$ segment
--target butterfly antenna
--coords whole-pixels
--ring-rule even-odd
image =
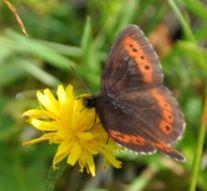
[[[79,80],[80,82],[83,86],[84,88],[85,86],[85,90],[86,89],[88,94],[91,94],[91,92],[89,88],[82,78],[80,76],[73,66],[70,66],[71,70],[76,76]]]
[[[107,145],[109,142],[110,138],[109,134],[105,143]]]

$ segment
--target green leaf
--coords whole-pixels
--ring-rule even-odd
[[[193,13],[198,16],[205,21],[207,21],[207,8],[205,3],[204,5],[204,2],[197,0],[183,0],[183,2],[188,9]]]

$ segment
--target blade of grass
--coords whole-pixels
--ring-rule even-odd
[[[7,46],[13,47],[15,49],[21,51],[19,52],[24,52],[36,55],[37,56],[48,62],[48,64],[53,65],[53,66],[63,70],[70,71],[70,66],[76,67],[76,63],[73,61],[65,57],[51,49],[45,46],[37,41],[33,39],[29,39],[12,31],[7,31],[7,35],[12,39],[7,39]],[[9,43],[10,41],[10,44],[8,44]]]
[[[0,75],[0,90],[3,87],[8,86],[13,83],[17,80],[25,77],[26,75],[27,77],[27,73],[23,70],[18,67],[17,63],[7,64],[3,64],[5,63],[1,64]],[[10,75],[5,75],[5,74],[9,74]]]
[[[189,190],[191,191],[195,191],[198,179],[200,169],[200,165],[202,153],[202,150],[205,138],[207,121],[205,120],[207,119],[202,117],[201,125],[199,130],[199,134],[198,138],[197,147],[195,151],[195,155],[193,167],[192,172],[192,179]],[[187,38],[188,40],[192,42],[197,46],[199,46],[198,45],[190,28],[186,20],[181,13],[174,0],[168,0],[168,2],[171,7],[174,11],[180,22]],[[201,64],[201,65],[205,65],[206,63],[202,53],[198,51],[197,56],[198,56],[197,59]],[[204,116],[205,113],[205,117],[207,116],[207,97],[206,99],[203,114],[203,115]]]
[[[205,20],[206,22],[207,16],[207,10],[206,6],[203,2],[199,1],[191,0],[183,0],[184,3],[188,9],[196,15]]]
[[[98,78],[98,83],[92,79],[92,76],[100,76],[101,71],[100,64],[100,63],[96,46],[95,40],[93,40],[92,33],[91,25],[91,21],[90,17],[87,17],[86,22],[83,33],[81,43],[81,47],[83,51],[83,61],[82,61],[84,64],[83,68],[85,68],[85,69],[81,71],[84,73],[80,73],[88,82],[91,81],[93,85],[93,87],[97,87],[97,84],[99,84],[99,80]],[[89,72],[90,74],[87,73]],[[89,75],[92,74],[94,75]]]
[[[132,18],[134,17],[137,10],[137,5],[138,5],[140,0],[132,0],[125,4],[126,3],[122,4],[122,8],[121,9],[122,11],[120,17],[119,26],[117,28],[117,32],[124,28],[126,26],[130,23],[132,22]]]
[[[86,19],[86,24],[85,24],[83,33],[81,41],[81,47],[84,52],[87,50],[89,44],[92,39],[91,32],[92,34],[91,27],[91,18],[88,16]]]
[[[184,17],[181,13],[181,12],[176,4],[174,0],[168,0],[168,2],[171,7],[175,13],[180,22],[181,25],[187,38],[187,40],[193,43],[197,46],[199,46],[192,32],[188,23]],[[205,66],[206,64],[205,58],[204,57],[202,53],[201,52],[197,52],[197,56],[195,58],[197,59],[198,65],[200,65]]]
[[[118,31],[119,30],[117,26],[119,25],[117,24],[122,22],[121,17],[121,13],[123,12],[127,15],[129,14],[123,10],[124,4],[126,7],[127,5],[132,2],[128,2],[127,4],[123,1],[119,1],[119,3],[116,3],[116,1],[101,1],[102,12],[101,15],[104,19],[105,22],[102,25],[95,39],[96,44],[98,48],[102,48],[104,45],[106,41],[114,40],[114,37],[115,35]]]
[[[179,41],[177,45],[182,49],[186,50],[187,51],[199,52],[202,53],[205,58],[207,58],[206,55],[207,57],[207,48],[199,46],[198,46],[194,43],[187,41]]]
[[[98,54],[96,50],[96,45],[94,41],[93,41],[91,25],[91,21],[90,17],[87,17],[86,23],[84,29],[83,36],[81,42],[81,47],[83,51],[83,60],[84,62],[90,70],[94,73],[99,74],[100,70],[99,65],[99,60],[97,54]]]
[[[201,42],[206,40],[207,34],[207,25],[203,25],[202,27],[198,28],[196,28],[194,35],[196,37],[197,41],[200,41]]]
[[[68,56],[80,58],[84,57],[83,56],[83,50],[81,48],[67,45],[51,42],[47,41],[39,40],[39,42],[52,49],[58,53],[63,55]],[[100,57],[100,60],[105,61],[107,57],[107,54],[104,52],[99,51],[98,53],[98,57]]]
[[[195,155],[196,157],[194,163],[192,177],[192,181],[190,187],[190,191],[196,191],[196,187],[198,179],[200,169],[200,165],[203,149],[203,147],[205,139],[206,132],[207,126],[207,87],[206,85],[205,95],[204,106],[201,119],[201,123],[200,128],[198,141]]]
[[[83,53],[83,51],[81,50],[82,49],[77,47],[61,44],[53,42],[46,41],[40,40],[39,41],[39,42],[49,47],[50,48],[51,48],[58,53],[68,56],[76,57],[78,58],[82,57]]]
[[[192,42],[186,41],[180,41],[178,42],[176,47],[180,49],[183,53],[184,54],[189,54],[192,58],[193,61],[197,63],[202,70],[202,72],[207,74],[207,64],[203,61],[199,61],[198,55],[201,55],[202,54],[203,59],[207,60],[207,49],[203,47],[199,46],[196,44]]]
[[[59,83],[60,85],[60,81],[56,78],[50,74],[46,72],[36,65],[27,60],[20,59],[16,59],[15,63],[16,62],[18,64],[19,68],[20,68],[25,71],[32,75],[37,79],[43,83],[48,85],[52,87],[56,87]]]
[[[142,174],[137,177],[139,178],[136,178],[130,186],[128,190],[131,191],[142,191],[146,186],[159,170],[159,167],[158,166],[153,164],[152,162],[142,173]]]
[[[171,7],[175,13],[178,18],[186,36],[188,40],[193,42],[196,43],[196,41],[192,32],[186,20],[181,13],[179,9],[174,0],[168,0],[168,2]]]

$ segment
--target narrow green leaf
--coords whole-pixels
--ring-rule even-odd
[[[90,43],[92,39],[92,35],[91,24],[91,18],[88,16],[86,20],[86,23],[85,24],[83,33],[81,41],[81,47],[84,52],[87,50],[88,46]]]
[[[30,39],[11,31],[8,31],[7,34],[9,37],[13,39],[13,41],[10,40],[8,45],[16,50],[19,50],[20,52],[24,52],[32,54],[48,62],[48,64],[53,65],[53,66],[63,70],[67,70],[69,71],[71,66],[75,67],[76,65],[77,64],[73,61],[65,57],[51,49],[45,46],[36,40]]]
[[[33,63],[27,60],[19,59],[17,59],[18,66],[23,70],[27,72],[43,83],[50,86],[55,87],[59,84],[60,84],[60,81],[56,78],[50,74],[46,72],[39,67]]]
[[[207,21],[207,10],[206,3],[205,5],[202,1],[196,0],[183,0],[184,3],[187,8],[196,15],[203,19],[205,21]]]
[[[3,87],[7,86],[19,79],[26,76],[28,74],[25,71],[20,68],[19,67],[17,63],[11,63],[7,64],[3,64],[1,65],[0,74],[0,88]]]

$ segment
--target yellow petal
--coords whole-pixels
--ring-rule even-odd
[[[82,149],[79,143],[77,142],[75,142],[72,147],[67,161],[68,164],[73,165],[76,163],[81,154],[82,150]]]
[[[111,164],[115,167],[117,168],[121,168],[121,164],[123,164],[121,162],[117,160],[113,154],[113,152],[111,151],[104,150],[104,152],[103,153],[106,160],[106,162],[110,163]]]
[[[69,84],[66,89],[66,94],[68,98],[73,98],[74,100],[73,90],[73,86]]]
[[[38,91],[37,94],[38,101],[42,104],[41,105],[54,115],[54,113],[56,117],[56,115],[60,115],[60,113],[59,106],[57,101],[52,94],[50,90],[46,89],[45,91],[44,89],[44,94]]]
[[[94,141],[93,142],[92,141],[88,142],[88,143],[83,145],[85,149],[86,150],[90,153],[94,155],[98,154],[98,153],[100,150],[100,144],[99,144]]]
[[[32,140],[23,142],[24,147],[26,145],[28,145],[35,144],[43,141],[52,139],[53,135],[54,136],[56,135],[53,133],[49,133],[45,134],[40,137],[33,139]]]
[[[84,170],[85,165],[86,167],[86,162],[83,155],[84,152],[82,152],[82,155],[80,157],[78,163],[79,161],[80,172],[83,172]]]
[[[56,125],[58,125],[56,121],[47,122],[40,120],[32,118],[31,120],[30,118],[30,124],[32,125],[37,129],[44,131],[56,131],[58,130],[58,126]]]
[[[78,138],[81,140],[86,141],[90,140],[94,138],[94,135],[92,133],[88,132],[82,132],[78,133]]]
[[[67,152],[71,150],[71,147],[74,143],[74,139],[70,139],[72,140],[68,140],[64,141],[59,145],[58,150],[56,154],[61,154]]]
[[[51,117],[50,113],[48,111],[41,109],[32,109],[30,110],[29,110],[23,113],[22,116],[23,117],[38,118],[46,118]]]
[[[58,147],[58,149],[53,160],[53,167],[57,166],[55,165],[57,164],[62,160],[68,155],[71,148],[71,146],[73,143],[72,141],[68,142],[70,141],[65,141],[61,143]]]
[[[57,91],[58,101],[62,104],[64,104],[67,100],[66,93],[63,86],[61,85],[59,85]]]
[[[87,166],[89,171],[94,178],[95,175],[95,167],[94,160],[91,154],[89,153],[85,153],[85,157],[87,164]]]

